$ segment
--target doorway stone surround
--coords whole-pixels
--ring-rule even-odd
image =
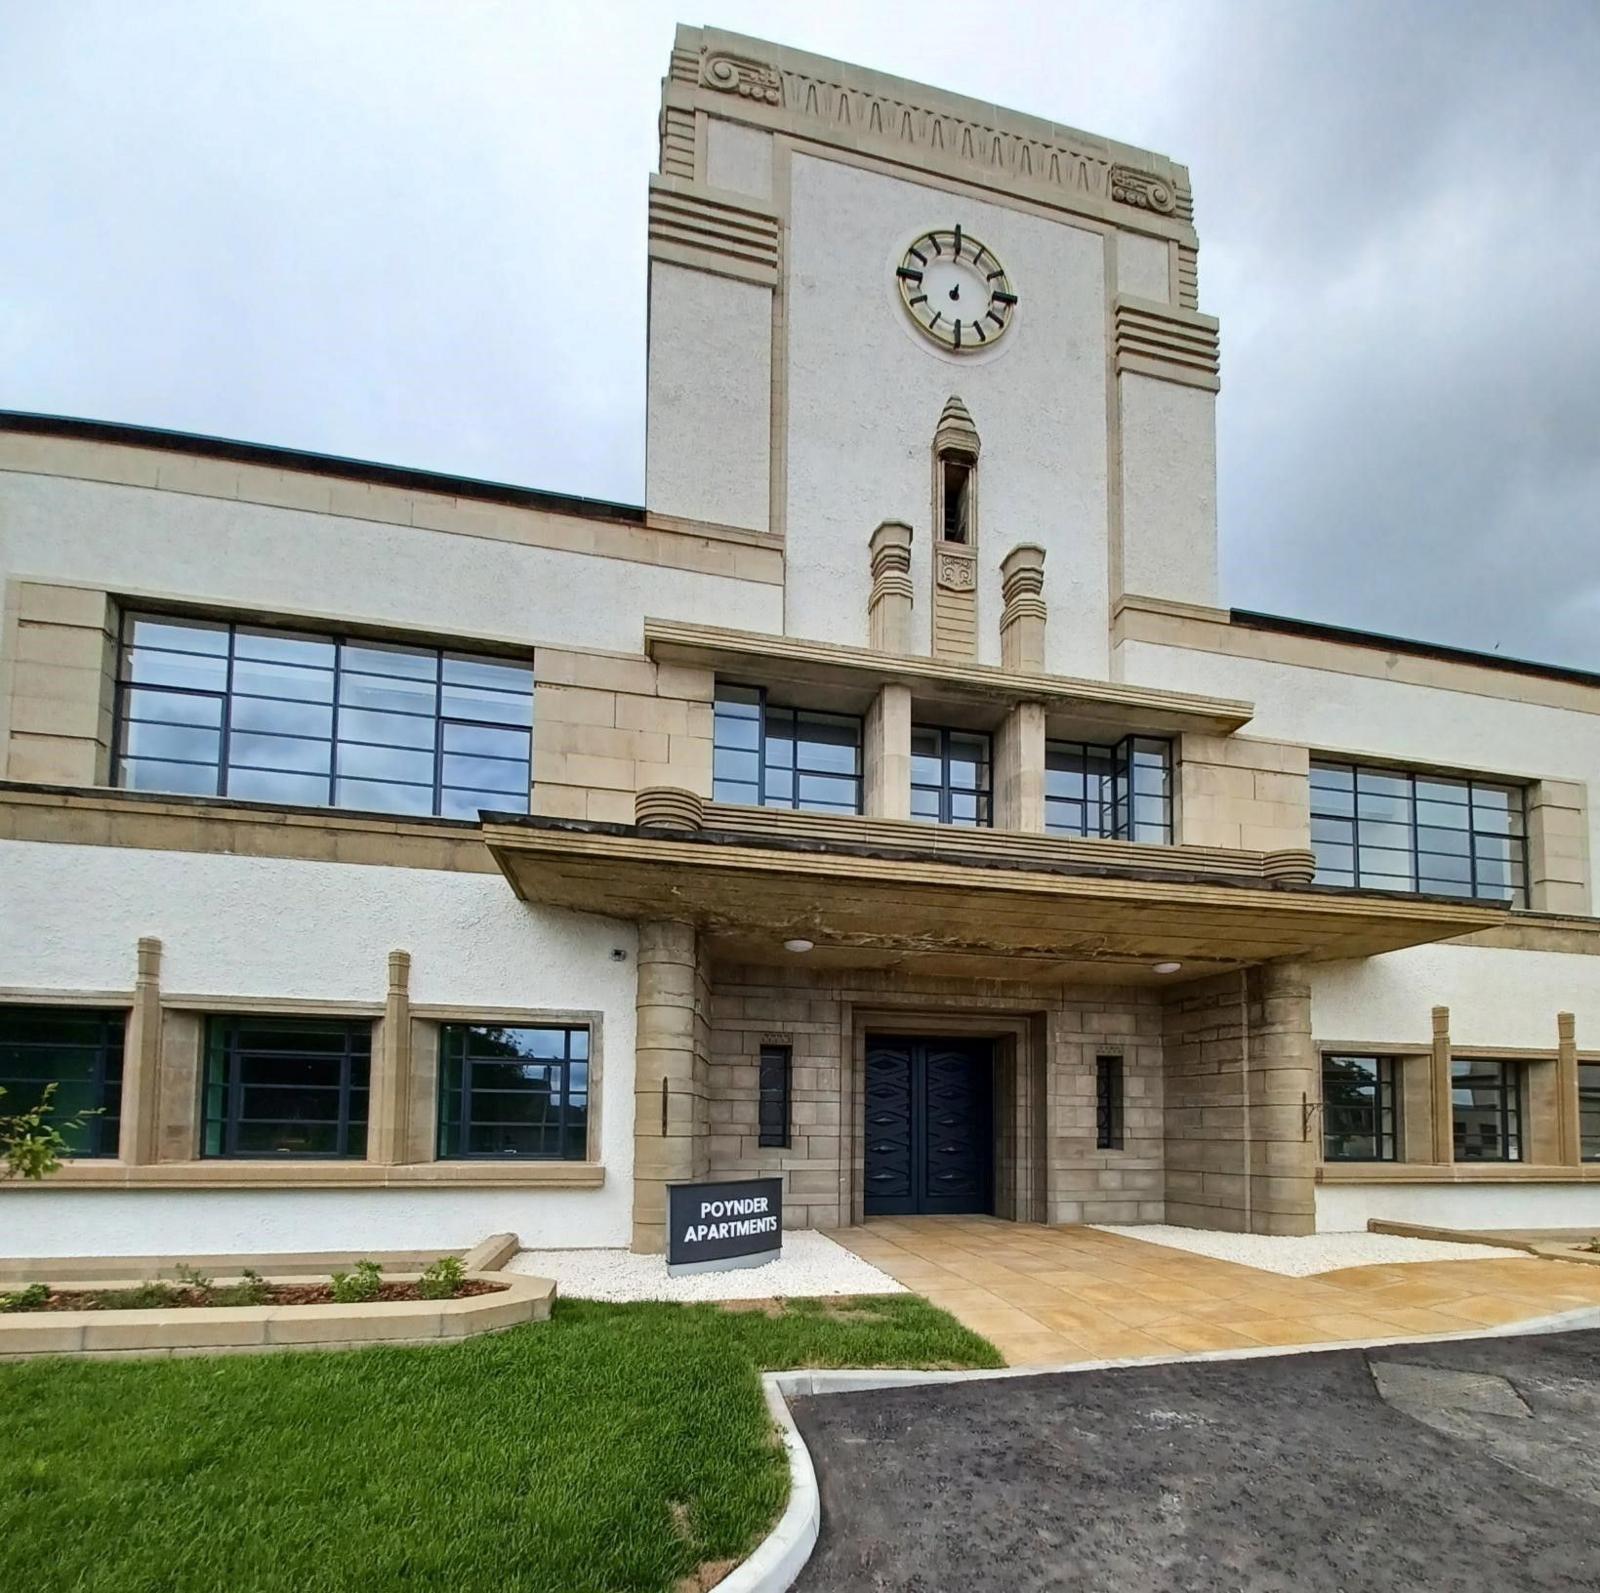
[[[1040,1365],[1215,1350],[1298,1346],[1479,1330],[1600,1304],[1600,1269],[1523,1256],[1363,1266],[1301,1278],[1288,1277],[1086,1227],[1051,1227],[984,1217],[881,1218],[833,1232],[831,1237],[992,1341],[1011,1365]]]

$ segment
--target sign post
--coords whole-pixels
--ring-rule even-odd
[[[667,1263],[669,1276],[759,1266],[780,1257],[782,1241],[782,1180],[778,1177],[725,1182],[668,1185]]]

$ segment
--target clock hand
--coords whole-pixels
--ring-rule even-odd
[[[959,297],[960,286],[958,282],[949,289],[949,297],[951,301],[958,301]]]

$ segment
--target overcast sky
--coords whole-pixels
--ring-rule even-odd
[[[657,99],[676,20],[707,22],[940,85],[1164,152],[1192,167],[1201,240],[1201,308],[1221,316],[1220,487],[1225,602],[1600,669],[1600,2],[1400,3],[1013,0],[1013,4],[721,1],[708,15],[646,0],[0,0],[0,405],[238,437],[637,503],[643,488],[646,173],[654,167]]]

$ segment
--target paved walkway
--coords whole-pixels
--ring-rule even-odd
[[[1468,1331],[1600,1305],[1600,1269],[1527,1257],[1365,1266],[1296,1279],[1084,1227],[1050,1227],[979,1217],[876,1219],[830,1236],[948,1311],[995,1344],[1011,1365],[1038,1365],[1222,1349],[1298,1345]]]

